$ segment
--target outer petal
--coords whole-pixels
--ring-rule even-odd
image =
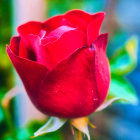
[[[84,11],[80,10],[75,9],[77,10],[72,10],[67,12],[66,14],[68,15],[72,15],[82,19],[87,23],[91,22],[94,18],[93,16],[96,14],[92,15]]]
[[[87,40],[88,46],[91,46],[92,42],[96,39],[97,39],[97,38],[99,35],[101,26],[105,15],[104,13],[99,13],[95,15],[94,16],[95,19],[91,22],[89,24],[87,28]]]
[[[97,92],[97,89],[95,79],[94,70],[95,72],[94,64],[95,50],[86,47],[84,48],[78,49],[74,54],[60,63],[48,74],[46,76],[42,82],[40,86],[40,90],[37,97],[37,102],[39,110],[40,110],[46,114],[62,117],[71,118],[86,116],[90,114],[98,107],[99,101],[99,96]]]
[[[104,101],[107,95],[109,89],[110,81],[110,69],[108,59],[106,55],[106,50],[108,38],[108,34],[105,33],[105,34],[100,35],[97,40],[93,43],[93,47],[95,48],[95,74],[97,87],[100,98],[100,105]]]
[[[36,55],[34,51],[30,45],[30,47],[26,45],[25,44],[22,39],[18,36],[13,36],[15,37],[12,37],[10,42],[10,46],[9,46],[12,51],[14,54],[23,58],[25,58],[35,61],[36,59]]]
[[[78,29],[86,32],[87,24],[87,22],[83,19],[75,15],[70,15],[66,13],[64,16],[71,24],[72,27],[78,28]]]
[[[67,11],[66,15],[70,15],[74,17],[77,17],[78,20],[75,19],[77,18],[71,19],[73,18],[69,19],[71,18],[68,19],[73,23],[75,24],[73,25],[77,25],[81,28],[80,29],[82,28],[87,30],[87,43],[90,48],[91,43],[98,37],[101,26],[102,23],[104,18],[105,14],[104,12],[101,12],[94,14],[93,15],[80,10],[73,10],[68,12]],[[83,22],[80,21],[82,20]]]
[[[36,97],[36,94],[40,83],[47,71],[47,68],[40,64],[36,62],[25,59],[20,57],[13,53],[14,52],[10,49],[12,44],[11,42],[10,47],[8,45],[6,49],[9,56],[15,68],[21,79],[22,80],[28,94],[31,99]],[[16,39],[15,37],[14,41]]]
[[[19,49],[20,37],[19,36],[15,36],[11,38],[10,44],[10,48],[13,52],[15,55],[19,55]]]
[[[20,40],[19,47],[19,57],[25,58],[33,61],[36,61],[36,55],[34,51],[31,46],[30,44],[29,46],[25,45],[26,44],[22,41],[24,40]]]
[[[60,16],[55,16],[51,18],[50,18],[43,23],[44,24],[44,28],[47,32],[48,33],[49,33],[60,26],[65,25],[66,25],[70,26],[71,24],[66,18],[65,19],[63,15],[58,15]]]
[[[41,22],[31,21],[32,22],[28,22],[24,24],[23,24],[17,28],[17,30],[20,36],[23,40],[26,45],[28,45],[28,41],[26,37],[27,37],[28,33],[29,34],[39,35],[41,30],[43,30],[43,24]]]

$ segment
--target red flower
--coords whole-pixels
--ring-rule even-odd
[[[106,54],[106,50],[108,34],[103,34],[99,36],[99,31],[105,15],[103,12],[97,13],[92,15],[79,10],[72,10],[63,15],[59,15],[49,19],[43,23],[39,22],[29,22],[25,24],[18,27],[19,36],[11,38],[11,42],[9,47],[7,47],[7,52],[17,72],[22,80],[28,94],[31,100],[36,107],[42,112],[48,115],[69,118],[81,117],[86,116],[94,112],[97,107],[102,104],[105,99],[107,95],[108,90],[110,81],[110,76],[108,60]]]

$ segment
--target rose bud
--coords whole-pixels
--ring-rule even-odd
[[[9,46],[7,46],[7,52],[13,64],[23,83],[29,97],[38,110],[42,112],[47,115],[68,118],[73,118],[86,116],[92,113],[102,104],[106,97],[108,92],[110,81],[110,73],[108,60],[106,54],[106,50],[108,35],[106,34],[99,35],[99,33],[105,14],[101,12],[94,14],[89,14],[83,11],[79,10],[73,10],[68,12],[63,15],[59,15],[51,18],[44,22],[38,22],[32,21],[19,26],[17,30],[19,35],[12,38]]]

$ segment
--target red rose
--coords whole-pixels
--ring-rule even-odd
[[[92,15],[84,12],[80,10],[72,10],[63,15],[59,15],[51,18],[44,22],[36,22],[32,21],[18,27],[19,36],[11,38],[11,42],[9,47],[7,47],[7,52],[16,70],[20,77],[31,100],[36,107],[42,112],[48,115],[56,116],[60,117],[71,118],[87,116],[93,112],[102,104],[105,99],[107,95],[108,90],[110,81],[110,76],[108,60],[106,54],[107,38],[108,38],[107,34],[103,34],[99,36],[99,31],[105,15],[103,12],[97,13]]]

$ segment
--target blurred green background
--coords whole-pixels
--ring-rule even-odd
[[[109,43],[108,47],[107,54],[110,60],[111,67],[112,81],[108,98],[120,96],[119,97],[125,98],[133,103],[137,99],[133,95],[137,94],[138,98],[140,97],[140,51],[138,42],[140,38],[140,0],[48,0],[44,0],[45,8],[44,14],[46,18],[51,17],[55,15],[62,14],[69,10],[74,9],[81,9],[91,13],[102,11],[106,11],[106,17],[102,28],[102,32],[109,32]],[[7,108],[3,108],[1,103],[2,99],[8,91],[17,84],[18,78],[14,71],[10,61],[6,53],[5,49],[5,45],[9,43],[11,36],[17,34],[15,28],[22,22],[24,22],[24,12],[27,12],[26,6],[28,6],[28,2],[23,1],[24,5],[24,9],[21,13],[20,10],[21,6],[19,0],[0,0],[0,139],[5,140],[28,140],[33,134],[41,125],[45,123],[45,119],[39,121],[35,119],[30,120],[28,124],[24,125],[20,125],[18,122],[22,121],[17,112],[19,113],[23,111],[16,111],[19,110],[24,109],[23,103],[21,108],[17,101],[13,98]],[[90,128],[91,139],[98,140],[139,140],[140,138],[139,131],[140,133],[140,105],[122,104],[116,103],[107,109],[101,112],[93,114],[90,118],[91,122],[98,128],[94,129]],[[72,140],[73,137],[68,124],[67,123],[64,127],[54,133],[50,133],[33,139],[38,140]],[[24,117],[24,111],[21,116]]]

